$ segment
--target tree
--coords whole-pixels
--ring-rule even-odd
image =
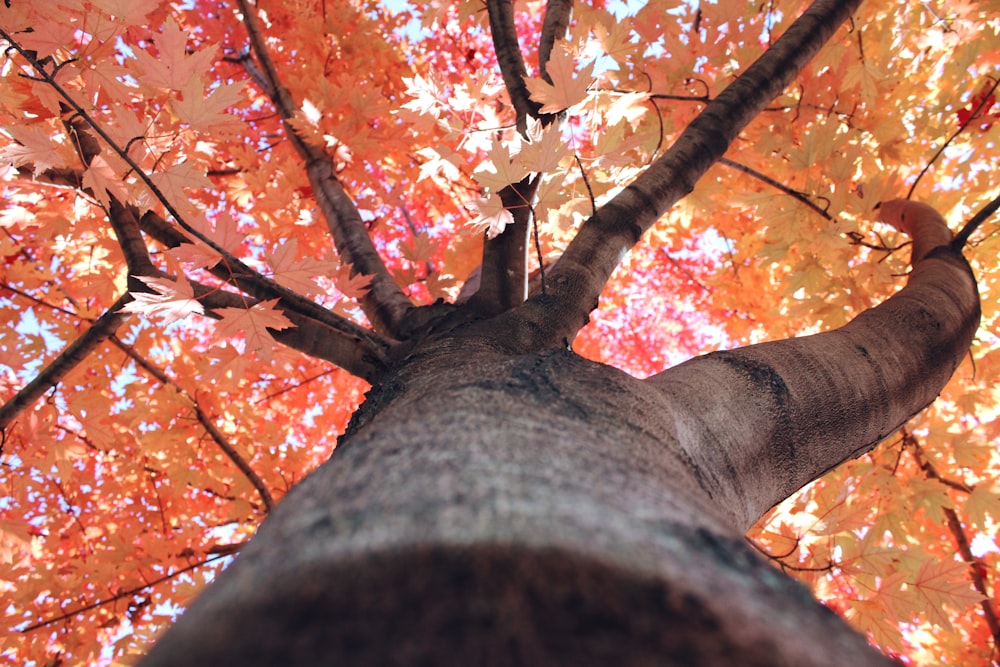
[[[990,179],[996,162],[997,10],[945,3],[910,11],[838,0],[799,5],[649,2],[632,12],[603,1],[420,3],[128,3],[11,3],[0,10],[4,43],[2,268],[4,499],[0,504],[0,585],[7,600],[3,656],[38,663],[133,660],[211,578],[216,580],[154,647],[145,664],[290,664],[339,657],[364,662],[724,664],[888,664],[888,660],[775,566],[791,571],[893,658],[971,664],[997,659],[996,571],[998,503],[997,232],[980,226],[1000,205]]]

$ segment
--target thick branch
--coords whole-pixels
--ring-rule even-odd
[[[92,130],[133,170],[184,231],[221,255],[222,261],[214,268],[215,272],[224,268],[226,274],[221,278],[260,298],[280,298],[287,307],[292,307],[323,323],[332,329],[353,336],[368,346],[368,353],[377,360],[384,362],[389,343],[384,338],[335,315],[312,301],[260,274],[206,236],[189,225],[143,170],[55,80],[32,53],[25,50],[4,31],[0,28],[0,37],[6,40],[27,60],[45,82],[53,88],[82,121]],[[171,226],[150,210],[141,222],[153,217],[162,223],[161,228]],[[73,178],[66,170],[59,170],[54,179]],[[189,240],[173,228],[170,237]],[[74,133],[80,133],[83,127],[82,123],[73,123]],[[91,153],[94,146],[80,145]],[[80,187],[77,179],[75,187]]]
[[[242,263],[235,268],[223,261],[209,269],[210,273],[256,299],[263,300],[279,298],[278,307],[297,327],[272,333],[277,341],[312,356],[331,362],[357,376],[372,382],[384,366],[391,342],[379,335],[334,313],[311,301],[284,288],[280,291],[273,289],[275,283]],[[151,265],[144,272],[134,270],[145,265],[141,257],[143,252],[130,222],[139,212],[134,206],[121,204],[112,198],[111,217],[121,244],[131,247],[125,254],[132,275],[159,275],[160,271]],[[167,248],[173,248],[192,241],[154,211],[147,211],[138,222],[141,229]],[[246,307],[250,304],[236,295],[192,282],[196,297],[207,307]],[[53,168],[37,174],[28,166],[21,168],[35,180],[83,190],[80,170]],[[130,281],[130,289],[146,289],[144,285],[134,285]],[[288,294],[294,295],[294,299],[287,298]]]
[[[297,108],[289,92],[282,83],[264,40],[254,8],[245,0],[237,0],[253,51],[259,61],[263,77],[267,84],[265,91],[271,98],[285,123],[286,132],[296,150],[305,162],[306,171],[320,210],[323,214],[341,259],[352,267],[352,275],[360,274],[372,277],[370,290],[359,302],[374,329],[401,337],[406,315],[414,306],[389,273],[374,245],[357,208],[344,189],[337,176],[332,158],[321,149],[308,143],[300,137],[289,121],[294,118]]]
[[[934,400],[965,355],[981,317],[975,280],[965,259],[949,247],[950,234],[942,218],[927,205],[901,200],[882,205],[882,218],[914,236],[915,264],[906,286],[889,300],[863,313],[843,327],[830,332],[704,355],[648,379],[676,406],[672,416],[683,448],[703,487],[732,515],[734,525],[743,531],[764,512],[807,483],[846,460],[864,454]]]
[[[548,0],[539,43],[539,67],[541,77],[548,82],[553,83],[547,71],[547,66],[555,41],[564,37],[569,26],[573,7],[573,0]]]
[[[370,354],[367,347],[354,338],[332,328],[326,324],[290,308],[283,308],[279,300],[278,308],[295,326],[278,331],[268,329],[273,338],[279,343],[308,355],[331,363],[373,384],[384,369],[384,364]],[[190,281],[195,297],[206,309],[205,315],[214,319],[219,317],[211,311],[223,308],[248,308],[256,304],[259,300],[248,300],[240,295]]]
[[[610,275],[624,256],[646,231],[674,204],[693,189],[695,182],[722,156],[741,130],[783,90],[859,4],[861,0],[817,0],[770,48],[728,87],[707,105],[667,151],[630,185],[603,206],[582,227],[554,268],[549,281],[555,302],[540,303],[531,298],[519,314],[553,345],[572,338],[586,321]],[[554,327],[545,323],[554,320],[559,323]],[[554,304],[562,312],[551,312]]]
[[[498,194],[513,216],[513,221],[500,236],[484,241],[482,269],[479,290],[470,302],[470,306],[489,316],[504,312],[524,302],[528,294],[528,276],[527,261],[531,216],[530,208],[540,179],[529,177],[518,183],[506,187]],[[546,125],[556,117],[551,114],[539,114],[540,104],[531,100],[525,81],[527,73],[517,36],[512,0],[490,0],[487,4],[494,47],[502,76],[516,112],[516,128],[525,136],[528,117],[539,119]],[[540,55],[542,71],[551,51],[553,40],[565,32],[573,2],[551,1],[547,9],[540,45]]]
[[[109,221],[116,234],[119,245],[125,258],[128,271],[128,286],[130,292],[139,291],[144,291],[148,288],[136,278],[140,276],[155,276],[161,273],[152,262],[145,241],[142,236],[137,211],[134,207],[122,205],[117,199],[111,198],[107,211]]]
[[[531,203],[540,179],[528,177],[516,184],[503,188],[499,194],[505,206],[513,216],[513,223],[508,225],[502,233],[493,239],[485,239],[479,289],[469,301],[470,306],[483,316],[492,316],[502,313],[523,303],[528,296],[528,255],[531,215]]]
[[[6,428],[22,411],[33,403],[47,391],[54,387],[95,349],[114,333],[127,317],[120,309],[133,299],[127,292],[121,297],[78,338],[70,344],[31,381],[0,408],[0,429]]]
[[[518,41],[514,17],[512,0],[487,0],[487,7],[495,52],[504,82],[516,112],[516,125],[520,134],[525,135],[528,117],[537,117],[541,105],[531,100],[529,92],[525,83],[526,69]]]

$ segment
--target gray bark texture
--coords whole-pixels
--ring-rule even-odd
[[[745,542],[741,533],[767,508],[824,471],[867,450],[932,400],[967,351],[980,316],[975,282],[960,253],[946,245],[928,249],[917,240],[922,253],[906,288],[835,332],[707,355],[643,381],[563,349],[513,350],[511,332],[477,323],[456,326],[413,347],[372,390],[331,460],[288,494],[238,559],[155,646],[143,665],[769,665],[892,665],[801,587],[762,560]],[[947,238],[944,223],[931,208],[908,202],[887,206],[886,219],[924,238]]]

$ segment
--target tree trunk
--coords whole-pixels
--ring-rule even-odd
[[[800,586],[760,559],[704,490],[674,437],[669,401],[651,385],[563,350],[516,356],[500,351],[483,339],[451,338],[419,351],[374,391],[331,460],[289,494],[237,561],[154,648],[145,664],[282,665],[303,664],[778,665],[891,665]]]

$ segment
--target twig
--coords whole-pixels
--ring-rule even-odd
[[[964,132],[971,122],[985,107],[989,99],[994,93],[1000,85],[1000,79],[998,79],[984,96],[980,102],[972,111],[968,122],[958,128],[939,148],[920,172],[911,186],[906,196],[907,200],[911,198],[920,181],[923,177],[951,143]]]
[[[785,185],[766,175],[748,166],[730,159],[724,157],[719,159],[719,163],[743,172],[789,195],[807,206],[826,219],[832,222],[837,222],[836,218],[825,209],[813,202],[809,195]]]
[[[160,584],[204,565],[229,557],[227,553],[221,553],[195,563],[191,564],[139,586],[121,592],[111,597],[99,600],[79,608],[33,624],[21,629],[20,633],[25,634],[43,628],[86,612],[131,596]]]

